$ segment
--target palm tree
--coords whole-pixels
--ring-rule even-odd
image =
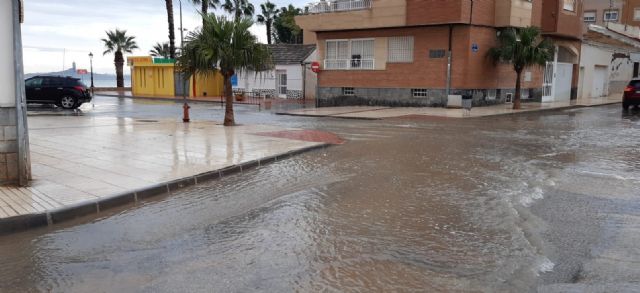
[[[165,0],[168,19],[169,33],[169,47],[170,53],[169,57],[173,59],[174,57],[175,59],[175,36],[174,21],[173,4],[173,0]]]
[[[273,22],[278,16],[279,11],[276,7],[276,5],[269,1],[268,1],[260,5],[262,13],[257,16],[257,22],[266,26],[267,34],[268,44],[272,44],[272,28]]]
[[[169,44],[166,42],[162,43],[156,43],[153,47],[153,49],[149,52],[151,56],[157,57],[170,58],[170,51]]]
[[[516,82],[516,91],[513,105],[513,109],[520,109],[521,103],[521,75],[523,70],[528,67],[537,65],[544,66],[547,62],[551,60],[554,53],[553,47],[550,41],[541,37],[539,28],[535,27],[527,27],[523,28],[506,28],[499,31],[498,36],[499,46],[489,50],[488,55],[496,62],[511,62],[517,77]]]
[[[274,35],[277,43],[281,43],[296,44],[302,43],[302,31],[300,27],[296,24],[295,20],[295,16],[302,14],[303,12],[301,9],[297,8],[290,4],[286,7],[282,7],[273,23],[273,27],[275,31]]]
[[[220,4],[220,0],[190,0],[196,5],[201,5],[201,11],[200,11],[202,15],[207,15],[209,10],[209,8],[217,9]],[[205,22],[203,18],[203,26]]]
[[[270,53],[267,46],[259,43],[256,37],[250,33],[249,28],[254,24],[250,18],[242,18],[235,20],[229,20],[225,17],[217,17],[213,15],[206,15],[204,26],[188,36],[182,53],[177,62],[178,69],[189,78],[196,74],[211,75],[218,72],[224,77],[224,91],[226,102],[224,125],[229,126],[235,125],[231,79],[237,72],[249,70],[258,72],[272,69]]]
[[[115,29],[115,31],[106,31],[107,38],[100,39],[104,42],[105,48],[106,49],[103,54],[104,55],[111,53],[115,53],[114,62],[116,69],[117,87],[124,87],[124,77],[123,73],[124,59],[124,53],[131,53],[135,49],[139,49],[135,41],[135,36],[126,36],[126,30]]]
[[[247,0],[225,0],[224,4],[222,4],[222,8],[226,11],[234,16],[234,20],[239,21],[243,16],[248,17],[253,17],[255,10],[254,6]]]

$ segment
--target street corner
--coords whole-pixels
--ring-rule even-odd
[[[263,132],[257,133],[253,133],[253,135],[272,137],[289,139],[302,141],[324,143],[335,145],[339,145],[343,144],[347,141],[345,140],[334,133],[330,132],[315,130],[285,130],[283,131]]]

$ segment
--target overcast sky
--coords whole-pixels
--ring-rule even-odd
[[[140,49],[135,51],[133,55],[146,55],[155,43],[168,41],[168,28],[165,1],[161,0],[25,0],[25,22],[23,26],[23,40],[25,73],[57,71],[70,67],[74,60],[79,68],[89,68],[89,51],[94,53],[94,71],[101,73],[114,73],[113,55],[103,56],[104,48],[100,39],[105,36],[105,31],[117,28],[126,30],[135,37]],[[183,22],[186,29],[191,30],[201,24],[197,9],[189,0],[183,0]],[[300,0],[270,0],[279,7],[290,4],[302,7],[312,1]],[[180,45],[178,0],[174,0],[176,35],[176,46]],[[266,44],[266,35],[264,26],[254,26],[253,32]],[[256,12],[260,13],[259,5],[264,0],[251,0],[256,7]]]

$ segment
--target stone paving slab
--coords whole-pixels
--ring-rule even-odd
[[[0,187],[0,234],[20,230],[34,224],[43,224],[41,219],[46,219],[46,224],[97,211],[106,206],[111,207],[114,203],[135,200],[158,191],[167,192],[175,187],[192,185],[197,179],[214,178],[266,163],[298,152],[326,146],[329,142],[322,139],[331,135],[310,132],[300,136],[305,130],[283,128],[266,125],[251,125],[227,127],[211,122],[193,122],[188,124],[172,121],[142,122],[130,119],[64,117],[29,117],[33,179],[31,187]]]
[[[375,107],[363,106],[353,107],[349,106],[345,107],[333,107],[310,109],[300,109],[276,113],[282,115],[304,116],[317,117],[330,117],[354,119],[382,119],[402,117],[408,116],[412,117],[421,116],[429,117],[462,118],[479,117],[514,114],[576,107],[586,107],[611,104],[621,102],[621,95],[616,94],[608,97],[593,99],[584,99],[576,101],[541,103],[534,102],[522,104],[522,109],[518,110],[513,110],[511,104],[504,104],[492,106],[476,107],[469,111],[462,109],[427,107]]]

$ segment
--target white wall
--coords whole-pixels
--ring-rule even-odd
[[[627,57],[613,59],[614,53],[622,53],[614,55],[628,56],[629,52],[624,50],[616,49],[610,47],[600,46],[585,43],[582,47],[582,51],[580,63],[581,72],[584,75],[580,77],[580,83],[578,87],[578,98],[590,98],[594,97],[592,93],[594,78],[594,71],[596,66],[604,66],[608,67],[608,81],[605,81],[605,86],[604,91],[605,95],[610,95],[620,93],[623,89],[625,84],[632,78],[633,68],[633,62]]]
[[[315,99],[316,95],[317,87],[317,74],[311,70],[311,63],[316,62],[320,62],[318,55],[318,50],[316,49],[304,60],[305,66],[305,70],[304,77],[306,80],[304,85],[305,87],[305,98],[310,99]]]
[[[288,90],[302,90],[303,84],[302,65],[293,64],[291,65],[276,65],[275,71],[273,71],[269,71],[258,73],[251,71],[238,73],[238,85],[233,88],[242,88],[246,91],[251,91],[255,89],[276,89],[276,77],[275,72],[282,70],[287,72],[287,86]]]
[[[13,35],[13,0],[0,0],[0,107],[11,107],[15,106],[15,76],[14,72]]]
[[[301,64],[294,64],[290,65],[276,65],[276,71],[286,71],[287,75],[287,89],[290,90],[299,90],[299,91],[303,90],[303,73],[302,69],[303,69]]]

